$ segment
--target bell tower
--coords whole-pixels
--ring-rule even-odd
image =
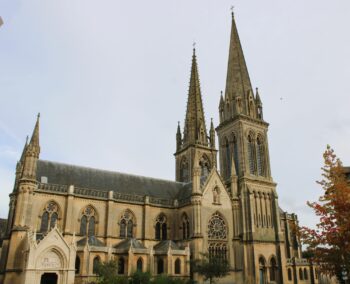
[[[200,172],[201,181],[203,181],[213,167],[216,166],[215,132],[212,121],[208,137],[203,107],[198,70],[196,54],[195,48],[193,50],[192,63],[186,115],[183,134],[181,134],[180,124],[178,125],[176,137],[177,146],[175,155],[176,165],[176,181],[183,182],[189,182],[192,180],[197,168]]]
[[[230,184],[232,169],[233,166],[238,177],[246,176],[253,179],[266,180],[271,180],[271,174],[267,139],[268,123],[264,121],[263,116],[262,102],[257,88],[254,93],[251,83],[237,29],[234,17],[232,14],[232,26],[230,42],[228,65],[225,94],[221,94],[219,106],[219,110],[220,124],[216,129],[219,141],[220,169],[223,179]]]

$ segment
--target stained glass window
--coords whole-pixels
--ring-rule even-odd
[[[134,216],[129,210],[125,210],[121,217],[120,226],[120,237],[125,238],[125,237],[130,238],[132,238],[134,234],[133,232],[134,228]]]
[[[214,240],[223,240],[227,238],[227,228],[225,222],[219,213],[215,213],[211,218],[209,221],[208,228],[208,238]]]
[[[167,224],[166,222],[167,220],[164,214],[160,214],[157,218],[156,221],[155,232],[155,236],[157,240],[166,240],[167,238]]]
[[[91,206],[87,206],[84,210],[81,218],[80,229],[80,234],[83,235],[93,236],[95,235],[96,221],[96,216],[94,208]]]
[[[58,207],[56,203],[52,201],[47,204],[41,217],[41,221],[40,232],[42,233],[46,233],[46,232],[54,227],[55,227],[56,223],[58,220]]]

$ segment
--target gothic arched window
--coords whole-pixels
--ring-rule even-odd
[[[120,224],[120,237],[125,238],[133,238],[134,233],[133,232],[135,220],[133,219],[135,219],[132,213],[128,210],[127,210],[122,214]]]
[[[188,218],[186,214],[183,214],[182,219],[182,229],[183,237],[184,241],[185,239],[189,239],[190,235],[190,223]]]
[[[188,182],[189,174],[188,162],[187,162],[186,158],[184,158],[181,160],[180,169],[180,181],[184,182]]]
[[[264,258],[262,257],[260,257],[259,260],[259,283],[266,283],[266,263]]]
[[[288,280],[291,281],[292,281],[292,269],[290,268],[288,268]]]
[[[230,151],[229,142],[227,138],[225,138],[225,146],[224,144],[225,158],[227,167],[226,168],[226,176],[227,178],[230,177],[231,171],[231,158]]]
[[[91,206],[87,206],[84,210],[81,218],[80,225],[80,235],[94,236],[95,235],[96,219],[96,214],[94,208]]]
[[[79,256],[76,256],[75,263],[75,274],[79,274],[80,272],[80,260]]]
[[[299,280],[303,280],[303,272],[302,268],[299,268]]]
[[[122,256],[120,259],[119,257],[118,264],[118,274],[124,274],[125,268],[125,260]]]
[[[307,268],[304,268],[304,280],[308,280],[308,275]]]
[[[138,272],[142,272],[143,270],[143,262],[141,256],[139,259],[138,257],[137,264],[137,270]]]
[[[97,255],[93,260],[93,274],[97,274],[99,265],[100,265],[100,259]]]
[[[254,174],[255,170],[254,153],[254,143],[251,135],[249,135],[248,138],[248,154],[249,166],[249,170],[251,174]]]
[[[157,274],[161,274],[164,273],[164,263],[163,259],[158,259],[157,264]]]
[[[276,281],[276,278],[277,266],[275,258],[273,258],[275,257],[271,258],[270,263],[270,280],[271,282]]]
[[[199,164],[201,168],[201,176],[202,178],[206,178],[209,174],[210,170],[210,163],[208,157],[204,155],[201,159],[199,163]]]
[[[41,217],[41,222],[40,231],[41,233],[45,233],[47,232],[54,227],[58,219],[58,206],[55,202],[51,201],[46,205],[46,206],[43,213]]]
[[[159,240],[166,240],[167,238],[167,220],[165,215],[164,214],[160,214],[157,218],[156,220],[156,224],[155,229],[156,227],[155,236],[158,241]]]
[[[209,258],[211,258],[215,257],[215,259],[227,260],[227,227],[225,222],[221,215],[217,212],[213,214],[208,223],[208,241],[209,245],[208,250],[209,254]]]
[[[236,136],[233,136],[233,155],[235,166],[236,172],[238,176],[239,173],[239,165],[238,148],[238,144]]]
[[[257,171],[259,176],[263,176],[265,174],[264,163],[264,146],[261,138],[259,136],[257,139],[257,153],[256,151],[257,157]]]
[[[181,261],[178,257],[178,259],[176,259],[175,264],[175,268],[174,270],[175,274],[181,274]]]

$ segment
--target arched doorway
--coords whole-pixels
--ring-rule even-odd
[[[41,277],[40,284],[57,284],[58,279],[58,275],[55,273],[44,273]]]

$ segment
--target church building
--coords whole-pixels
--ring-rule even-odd
[[[264,120],[262,100],[258,90],[252,87],[233,14],[225,92],[218,97],[219,125],[214,126],[213,120],[208,126],[204,113],[196,52],[193,51],[186,115],[182,131],[179,123],[177,130],[175,159],[176,177],[171,181],[54,162],[40,159],[39,120],[38,116],[31,139],[26,143],[16,167],[14,187],[10,197],[8,220],[1,220],[0,263],[0,284],[74,284],[87,283],[96,279],[96,268],[98,263],[113,259],[117,260],[119,275],[130,275],[136,271],[149,271],[153,276],[161,274],[203,282],[202,277],[191,271],[190,260],[201,258],[203,252],[228,261],[231,270],[226,277],[219,279],[218,283],[256,284],[271,283],[318,283],[318,270],[302,258],[300,241],[294,229],[298,223],[297,216],[283,211],[279,206],[276,184],[271,175],[268,139],[268,123]]]

